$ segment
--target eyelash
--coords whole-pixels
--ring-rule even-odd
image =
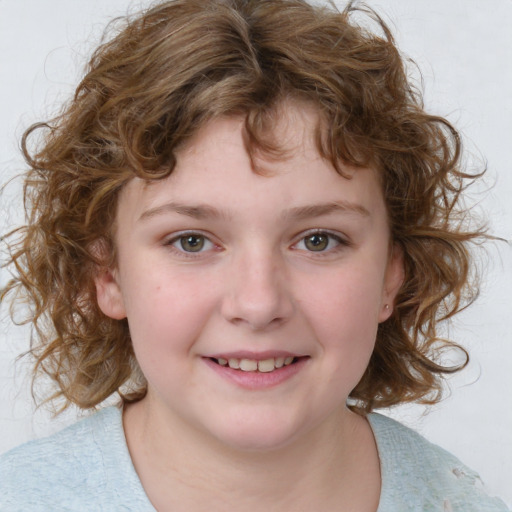
[[[164,245],[172,249],[176,253],[182,257],[189,258],[198,258],[201,254],[217,247],[215,243],[211,241],[209,237],[202,233],[193,231],[195,232],[189,231],[191,232],[184,232],[180,233],[165,241]],[[193,237],[202,239],[204,245],[210,245],[204,251],[202,246],[199,251],[186,251],[183,247],[183,241],[187,239]],[[180,244],[181,248],[177,247],[176,244]]]
[[[344,248],[352,246],[351,245],[350,241],[336,233],[321,229],[315,229],[301,235],[299,241],[293,244],[292,248],[303,251],[316,257],[326,257],[335,254]],[[298,245],[302,243],[305,244],[307,239],[310,239],[315,236],[324,236],[328,238],[328,244],[327,248],[319,251],[309,250],[306,248],[302,249],[298,249]],[[337,244],[333,247],[329,247],[329,246],[333,240]]]
[[[295,250],[299,250],[314,256],[315,257],[326,257],[334,254],[346,247],[351,246],[351,243],[345,238],[335,233],[326,230],[316,229],[305,233],[302,233],[298,241],[292,244],[291,248]],[[208,236],[200,232],[191,231],[189,232],[182,232],[165,241],[164,245],[170,248],[182,257],[189,258],[197,258],[206,252],[208,252],[217,247],[215,243],[211,241]],[[315,236],[320,236],[327,237],[327,244],[326,248],[317,251],[308,249],[307,247],[299,248],[299,244],[306,244],[308,240]],[[202,245],[198,251],[187,251],[183,246],[183,242],[188,238],[194,237],[201,240]],[[333,240],[336,245],[331,247]],[[177,247],[178,243],[182,247]]]

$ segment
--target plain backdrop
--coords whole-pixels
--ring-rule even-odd
[[[427,110],[445,116],[462,131],[471,166],[488,166],[487,182],[472,198],[489,216],[493,233],[512,240],[512,0],[368,0],[369,4],[380,12],[391,26],[403,54],[415,60],[422,72]],[[429,410],[422,406],[401,407],[388,412],[455,454],[465,463],[479,472],[491,493],[499,495],[512,507],[512,247],[504,242],[490,245],[486,257],[479,256],[486,278],[478,301],[451,324],[448,334],[468,348],[472,357],[470,367],[449,381],[451,392],[442,403]],[[19,136],[32,122],[47,119],[72,92],[90,49],[98,42],[106,22],[113,17],[150,2],[120,0],[0,0],[0,171],[2,184],[24,168],[19,149]],[[28,348],[29,330],[10,325],[5,304],[0,313],[0,452],[30,439],[50,433],[75,420],[77,413],[73,410],[53,421],[46,410],[34,411],[25,362],[15,363],[16,356]],[[22,221],[19,182],[13,182],[0,197],[0,234]],[[0,281],[5,284],[8,272],[1,270]],[[417,77],[417,72],[411,67],[411,74]]]

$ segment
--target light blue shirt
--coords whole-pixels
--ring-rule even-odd
[[[83,512],[119,512],[124,511],[155,512],[134,469],[128,450],[122,425],[121,410],[115,407],[108,407],[50,437],[30,442],[12,450],[0,457],[0,512],[60,512],[64,511]],[[378,414],[370,414],[369,420],[376,439],[381,463],[382,488],[378,512],[507,512],[507,508],[501,500],[487,496],[482,489],[478,476],[445,450],[430,443],[418,434],[393,420]]]

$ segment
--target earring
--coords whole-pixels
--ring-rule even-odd
[[[385,304],[384,306],[385,310],[389,310],[390,308],[389,304]]]

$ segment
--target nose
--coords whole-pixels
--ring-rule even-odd
[[[284,323],[292,316],[294,309],[289,280],[282,261],[277,255],[266,254],[261,251],[256,251],[252,253],[246,252],[231,263],[227,278],[227,286],[222,305],[222,314],[229,322],[246,326],[252,330],[265,330],[275,327]]]

